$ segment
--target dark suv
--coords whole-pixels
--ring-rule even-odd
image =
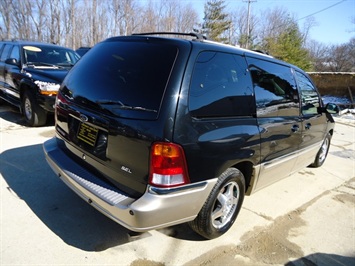
[[[301,69],[263,54],[209,41],[197,35],[193,40],[178,38],[166,38],[141,34],[131,36],[110,38],[98,44],[78,62],[62,83],[56,102],[56,137],[44,143],[44,149],[48,162],[55,172],[66,184],[91,205],[118,223],[131,230],[140,232],[187,222],[198,233],[206,238],[215,238],[226,232],[233,224],[241,207],[244,197],[309,165],[316,167],[321,166],[326,158],[333,132],[334,122],[330,113],[335,113],[337,108],[333,105],[324,106],[314,84]]]
[[[30,126],[41,126],[45,124],[47,119],[47,114],[55,112],[53,107],[58,89],[65,76],[71,68],[78,60],[81,57],[72,50],[52,44],[24,41],[0,41],[0,100],[3,99],[19,108],[25,117],[26,123]]]

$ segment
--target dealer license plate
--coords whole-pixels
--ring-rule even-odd
[[[99,130],[96,128],[84,123],[81,123],[78,131],[77,138],[80,140],[93,147],[95,146],[97,137]]]

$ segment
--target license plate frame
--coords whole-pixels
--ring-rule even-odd
[[[79,127],[78,128],[77,137],[79,140],[92,147],[95,147],[97,139],[98,133],[99,133],[99,129],[92,126],[86,123],[80,123]]]

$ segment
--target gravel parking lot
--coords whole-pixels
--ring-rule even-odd
[[[232,229],[222,237],[212,240],[204,240],[184,225],[139,234],[135,235],[98,212],[73,193],[52,171],[45,160],[42,147],[44,141],[54,136],[53,121],[41,128],[29,128],[23,125],[23,121],[17,110],[3,103],[0,107],[0,185],[0,265],[202,265],[355,265],[355,120],[338,119],[328,158],[323,167],[316,169],[308,168],[246,198],[238,218]]]

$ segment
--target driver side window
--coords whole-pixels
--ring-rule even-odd
[[[320,107],[320,98],[316,89],[308,77],[301,73],[295,70],[297,83],[300,91],[301,99],[301,105],[302,115],[317,115],[318,113],[317,108]]]
[[[247,58],[255,92],[255,98],[257,109],[257,117],[284,117],[299,116],[299,98],[295,81],[292,73],[290,67],[263,60],[252,58]]]

